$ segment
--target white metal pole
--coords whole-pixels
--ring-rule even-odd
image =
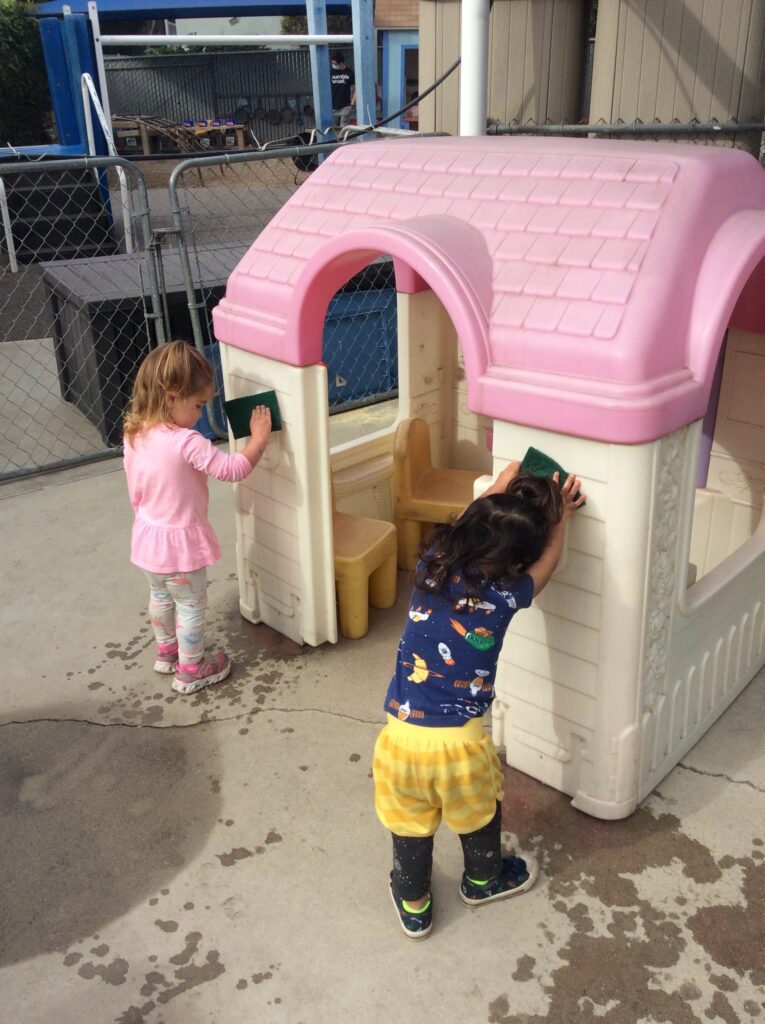
[[[99,17],[95,0],[89,0],[88,7],[88,13],[93,37],[97,72],[98,76],[101,105],[107,125],[111,126],[111,116],[106,77]]]
[[[14,274],[18,272],[18,266],[10,218],[6,191],[4,181],[0,176],[0,209],[11,271]]]
[[[461,47],[459,125],[459,135],[464,136],[486,135],[490,0],[462,0],[461,21]]]
[[[344,34],[334,35],[205,35],[100,35],[100,43],[105,46],[114,45],[136,47],[178,46],[182,45],[195,46],[205,45],[225,47],[247,45],[271,45],[276,46],[299,45],[320,45],[347,44],[353,42],[353,35]]]

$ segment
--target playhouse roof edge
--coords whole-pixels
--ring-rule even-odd
[[[321,327],[326,306],[348,267],[385,253],[411,266],[439,295],[459,329],[461,341],[486,354],[467,368],[469,401],[473,410],[495,416],[512,407],[514,420],[553,430],[568,422],[573,433],[630,444],[660,436],[704,414],[717,352],[727,321],[706,334],[698,325],[699,281],[710,250],[726,234],[725,252],[714,277],[719,309],[730,316],[765,250],[765,172],[749,154],[682,145],[539,138],[487,139],[424,138],[353,145],[337,151],[297,191],[263,231],[230,277],[226,297],[213,315],[219,339],[299,366],[321,360]],[[444,296],[447,280],[462,281],[486,314],[471,340],[458,325],[461,297]],[[285,331],[254,335],[243,328],[248,317],[284,321]],[[744,222],[753,235],[738,247],[724,226]],[[450,273],[434,273],[435,249]]]

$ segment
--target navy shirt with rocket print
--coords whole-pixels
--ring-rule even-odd
[[[533,596],[533,579],[526,573],[507,590],[488,584],[481,588],[479,598],[467,598],[462,573],[456,572],[446,592],[434,595],[417,588],[413,592],[406,624],[398,648],[396,670],[387,692],[385,711],[412,724],[430,727],[462,726],[468,719],[482,716],[490,706],[494,697],[494,683],[499,652],[508,626],[516,610],[529,607]]]

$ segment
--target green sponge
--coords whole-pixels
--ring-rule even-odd
[[[250,419],[252,411],[259,406],[267,406],[271,412],[271,427],[272,431],[282,430],[282,423],[276,394],[273,390],[229,400],[224,402],[224,407],[234,438],[242,438],[250,435]]]
[[[520,465],[520,471],[541,477],[552,477],[555,472],[559,472],[559,481],[562,485],[569,475],[560,464],[541,451],[533,447],[529,447]],[[578,500],[581,494],[578,490],[573,500]]]

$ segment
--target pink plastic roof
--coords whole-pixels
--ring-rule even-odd
[[[324,316],[331,296],[351,275],[382,253],[394,257],[399,292],[433,288],[453,319],[464,352],[470,408],[493,417],[597,439],[628,443],[653,439],[704,415],[721,340],[732,317],[749,330],[765,331],[762,290],[765,261],[765,172],[748,153],[698,146],[524,137],[520,138],[420,138],[356,144],[337,151],[316,170],[262,232],[229,279],[226,296],[213,314],[219,340],[296,366],[320,362]]]

